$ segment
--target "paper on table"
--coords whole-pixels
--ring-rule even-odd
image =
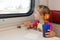
[[[28,33],[28,34],[24,36],[26,38],[36,40],[39,38],[39,35],[34,33]]]

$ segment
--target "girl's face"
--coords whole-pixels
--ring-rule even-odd
[[[46,13],[44,17],[44,20],[48,20],[50,18],[50,14]]]

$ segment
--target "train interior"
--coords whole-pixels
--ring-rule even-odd
[[[60,0],[0,0],[0,40],[60,40]],[[49,38],[47,38],[43,37],[43,33],[37,30],[31,29],[27,29],[25,25],[23,24],[26,22],[28,22],[27,24],[28,26],[29,22],[33,22],[34,22],[34,14],[36,13],[35,10],[35,8],[39,5],[45,5],[49,7],[51,11],[51,15],[50,19],[51,23],[53,26],[55,33],[56,31],[56,36]]]

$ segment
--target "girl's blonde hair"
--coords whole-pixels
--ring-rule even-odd
[[[46,13],[50,14],[50,10],[47,6],[43,5],[40,5],[38,6],[41,11],[39,11],[40,14],[45,15]]]

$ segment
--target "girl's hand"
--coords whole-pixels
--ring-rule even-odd
[[[53,31],[47,30],[50,32],[46,32],[46,37],[52,37],[56,36],[56,33]]]

